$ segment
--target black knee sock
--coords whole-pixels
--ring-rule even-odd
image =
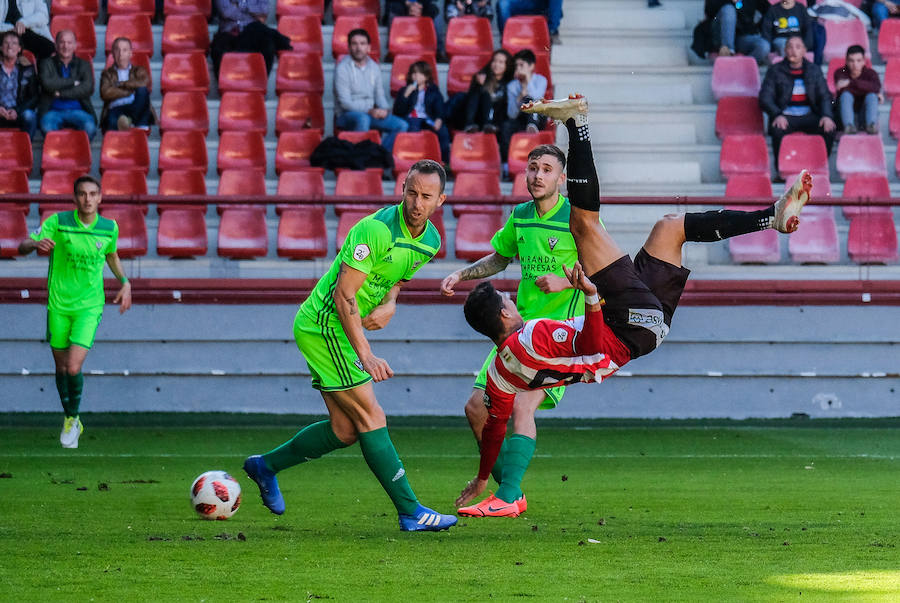
[[[768,208],[756,211],[721,210],[698,213],[686,213],[684,220],[684,228],[686,240],[696,242],[713,242],[748,233],[767,229],[773,227],[775,209],[773,205]]]
[[[572,206],[591,211],[599,211],[600,205],[600,189],[592,152],[589,128],[586,116],[579,115],[576,119],[570,119],[565,122],[569,135],[569,145],[567,165],[567,185],[569,200]]]

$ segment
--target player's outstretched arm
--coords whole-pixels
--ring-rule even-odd
[[[503,270],[511,263],[513,258],[507,257],[495,252],[487,256],[460,270],[454,272],[449,275],[442,281],[441,288],[442,295],[451,296],[455,293],[454,288],[457,283],[464,280],[470,280],[483,278],[494,275]]]
[[[588,311],[595,311],[601,308],[601,304],[596,286],[588,279],[580,262],[576,261],[571,270],[563,264],[563,269],[571,285],[575,288],[583,292],[585,296],[585,303]]]
[[[113,273],[120,282],[122,286],[115,297],[112,303],[120,303],[120,315],[129,310],[132,304],[131,285],[126,276],[117,253],[111,253],[107,255],[107,263]]]
[[[393,376],[393,372],[386,360],[375,356],[372,352],[363,330],[362,321],[356,299],[356,295],[366,278],[366,274],[347,265],[342,262],[333,297],[335,304],[335,308],[344,331],[351,345],[356,352],[364,369],[370,374],[375,382],[383,381]]]
[[[367,330],[378,330],[384,328],[389,322],[396,311],[396,303],[400,290],[401,285],[398,283],[385,295],[380,304],[371,310],[367,316],[362,319],[362,326]]]
[[[21,255],[29,255],[32,251],[37,250],[44,253],[49,253],[55,245],[55,242],[49,238],[41,239],[40,241],[36,241],[30,238],[26,238],[18,245],[18,253]]]

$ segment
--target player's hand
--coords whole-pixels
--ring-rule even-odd
[[[567,279],[551,273],[547,273],[539,277],[535,280],[535,284],[544,294],[559,292],[569,288],[571,284]]]
[[[373,355],[371,355],[364,359],[360,358],[364,370],[370,374],[376,383],[387,380],[393,376],[393,372],[386,360],[380,358]]]
[[[384,328],[390,321],[396,310],[396,303],[389,302],[375,307],[366,317],[362,319],[361,323],[364,328],[368,330],[378,330]]]
[[[123,314],[132,306],[131,283],[129,282],[125,282],[115,297],[112,303],[121,303],[119,313]]]
[[[580,262],[576,261],[571,270],[563,264],[563,269],[573,287],[581,291],[587,296],[589,296],[597,294],[597,288],[587,277]]]
[[[457,508],[462,507],[476,498],[483,493],[487,485],[487,480],[480,480],[477,476],[470,481],[469,481],[456,500],[455,505]]]
[[[449,274],[442,282],[441,285],[441,293],[446,296],[453,296],[455,292],[454,289],[455,285],[460,281],[459,274],[456,272]]]
[[[37,242],[36,246],[37,250],[43,253],[48,253],[55,247],[55,243],[52,239],[46,238]]]

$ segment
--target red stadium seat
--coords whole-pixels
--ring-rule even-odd
[[[864,48],[866,57],[870,57],[868,36],[865,25],[859,19],[852,19],[839,21],[828,19],[824,21],[826,33],[826,42],[823,55],[825,61],[829,62],[835,58],[845,58],[847,47],[857,44]]]
[[[789,236],[789,252],[792,259],[795,263],[809,263],[820,264],[837,262],[840,256],[836,224],[832,211],[823,212],[820,208],[813,208],[808,206],[803,209],[800,218],[800,228]]]
[[[110,15],[129,15],[136,14],[145,15],[149,17],[153,16],[155,12],[155,0],[107,0],[107,13]]]
[[[336,235],[336,252],[340,250],[351,228],[362,219],[377,210],[380,206],[368,205],[362,205],[355,208],[355,209],[343,211],[339,216],[339,220]]]
[[[495,136],[491,134],[477,133],[470,134],[458,133],[454,138],[451,146],[450,161],[451,170],[456,174],[468,171],[487,171],[500,172],[500,158],[499,147]]]
[[[831,206],[815,205],[814,200],[832,196],[832,189],[830,180],[827,176],[819,174],[813,176],[813,183],[810,195],[814,202],[804,207],[804,211],[815,213],[833,213],[833,209]],[[792,184],[796,181],[799,174],[787,174],[785,177],[784,191],[788,190]]]
[[[501,212],[503,207],[496,202],[501,198],[500,179],[500,172],[464,172],[457,175],[454,182],[451,198],[457,201],[467,199],[475,203],[453,203],[453,214],[458,217],[465,213],[478,212],[482,213]]]
[[[54,40],[60,30],[70,30],[74,32],[77,41],[76,56],[88,61],[92,62],[96,52],[97,44],[94,22],[94,16],[87,14],[54,14],[50,24],[50,30]]]
[[[321,20],[324,13],[324,0],[276,0],[276,15],[280,17],[288,15],[315,15]]]
[[[310,259],[327,256],[327,230],[323,206],[297,205],[295,206],[280,206],[276,210],[280,216],[277,234],[277,256],[294,259]],[[289,172],[282,176],[295,175],[299,172]]]
[[[275,156],[275,168],[276,174],[310,167],[309,157],[322,140],[322,129],[307,129],[294,131],[284,132],[278,139]]]
[[[388,47],[388,58],[402,54],[411,55],[435,54],[437,49],[437,38],[433,20],[428,17],[405,17],[401,16],[393,19],[390,29]]]
[[[200,14],[208,18],[212,15],[212,0],[164,0],[163,7],[163,12],[166,17],[173,15],[181,15]]]
[[[159,220],[157,231],[157,254],[162,256],[179,257],[183,258],[206,255],[208,247],[208,238],[205,217],[205,206],[170,206],[158,205]]]
[[[458,93],[464,93],[468,91],[473,75],[490,62],[491,58],[490,54],[467,56],[465,55],[457,55],[450,58],[447,80],[447,87],[448,95],[452,95]]]
[[[758,174],[769,175],[769,164],[768,149],[765,138],[761,135],[734,135],[726,136],[722,143],[720,155],[720,170],[725,178],[729,178],[735,174]]]
[[[205,15],[197,13],[195,14],[179,14],[166,17],[163,28],[161,47],[161,51],[164,56],[172,52],[181,53],[199,52],[204,54],[209,50],[210,40],[207,19]]]
[[[422,159],[432,159],[441,163],[440,145],[436,133],[429,131],[422,131],[418,132],[401,132],[396,135],[392,151],[394,162],[393,171],[395,178],[401,173],[407,172],[413,164]]]
[[[133,53],[131,61],[132,65],[144,67],[148,71],[149,81],[147,87],[149,92],[153,90],[152,71],[150,57],[143,53]],[[107,68],[113,65],[114,58],[111,52],[106,59],[106,66]]]
[[[200,92],[192,91],[190,92],[169,92],[163,96],[159,125],[160,132],[183,130],[194,130],[202,132],[205,137],[209,129],[209,114],[206,97]]]
[[[216,195],[226,195],[259,196],[266,195],[266,186],[265,175],[262,171],[255,170],[243,171],[245,170],[227,169],[220,174],[217,191]],[[234,206],[226,205],[219,207],[219,213],[224,208],[226,209]]]
[[[253,92],[266,93],[268,80],[265,63],[262,54],[255,53],[230,52],[223,55],[219,70],[218,87],[220,93],[231,91]]]
[[[13,169],[2,169],[0,172],[0,194],[25,194],[29,193],[28,171]],[[27,209],[27,205],[24,205],[23,209]],[[8,204],[3,206],[8,208]]]
[[[77,178],[84,174],[84,171],[57,170],[46,170],[42,175],[39,193],[43,195],[72,195],[74,183]]]
[[[377,18],[380,18],[380,4],[379,0],[332,0],[332,10],[335,18],[346,15],[364,15],[368,14],[373,15]]]
[[[285,15],[278,20],[278,31],[289,38],[294,52],[299,53],[324,55],[324,50],[321,20],[320,15]]]
[[[535,73],[542,75],[547,79],[547,87],[545,95],[546,98],[553,98],[554,93],[553,84],[552,73],[550,65],[550,58],[548,54],[536,54]]]
[[[458,55],[490,55],[494,49],[494,44],[490,19],[476,16],[462,16],[451,19],[447,24],[445,50],[451,58]]]
[[[117,242],[117,252],[120,258],[127,259],[146,255],[148,247],[148,237],[144,211],[139,206],[132,205],[102,204],[99,209],[101,215],[109,219],[115,220],[119,228],[119,234]]]
[[[309,167],[288,171],[284,171],[280,174],[277,192],[278,195],[309,197],[319,198],[323,198],[325,194],[324,185],[324,169],[316,167]],[[295,205],[284,205],[284,208],[300,207]]]
[[[833,58],[828,64],[828,70],[826,80],[830,92],[834,97],[836,90],[834,79],[834,73],[845,65],[846,61],[845,57],[840,58]],[[871,68],[872,64],[870,59],[866,57],[865,64],[866,66]]]
[[[434,257],[436,259],[444,259],[447,255],[448,240],[447,239],[443,216],[443,207],[438,207],[433,214],[429,217],[429,221],[431,221],[437,229],[441,240],[441,245]]]
[[[800,173],[804,168],[814,175],[824,175],[827,181],[829,174],[828,158],[824,140],[821,136],[798,133],[793,133],[785,136],[782,140],[779,152],[778,162],[780,175],[787,180],[787,176]]]
[[[842,179],[846,179],[849,175],[861,173],[870,174],[887,174],[885,153],[880,136],[872,136],[865,134],[856,134],[854,135],[843,135],[840,139],[837,151],[836,167]]]
[[[847,245],[848,249],[848,255],[853,262],[860,264],[885,264],[898,261],[898,242],[897,233],[892,214],[879,213],[877,214],[860,214],[852,218],[849,228]]]
[[[33,153],[30,138],[26,132],[18,130],[0,130],[0,170],[22,171],[29,174],[33,166]]]
[[[12,258],[18,256],[18,245],[29,235],[26,220],[26,215],[27,211],[11,205],[5,204],[0,206],[0,258]]]
[[[554,144],[554,132],[548,131],[543,131],[535,133],[519,132],[512,135],[509,146],[508,157],[508,166],[509,174],[513,176],[526,170],[528,162],[528,154],[536,147],[543,144]]]
[[[513,55],[520,50],[527,49],[532,50],[536,55],[543,54],[549,54],[551,46],[550,36],[546,19],[542,16],[528,15],[511,16],[506,22],[503,30],[501,46]]]
[[[298,93],[286,93],[279,96],[276,114],[275,130],[277,135],[290,131],[313,128],[323,130],[325,126],[324,113],[321,96]]]
[[[532,198],[527,188],[527,178],[526,173],[522,172],[515,175],[511,194],[513,198],[520,199],[524,201],[531,200]]]
[[[118,14],[110,16],[107,23],[104,46],[106,55],[110,54],[113,41],[119,37],[127,37],[131,41],[133,52],[152,56],[154,51],[154,43],[150,17],[145,14]]]
[[[147,178],[147,174],[143,170],[137,169],[110,169],[103,172],[101,182],[102,191],[104,196],[109,195],[148,195]],[[143,206],[144,212],[146,215],[146,206]]]
[[[84,174],[90,171],[92,163],[90,143],[86,132],[79,130],[59,130],[49,132],[45,135],[43,147],[41,169],[42,173],[49,170],[63,170],[72,172],[76,171]]]
[[[398,174],[395,178],[395,183],[393,191],[393,196],[399,199],[402,197],[406,178],[408,174],[408,171],[405,171]]]
[[[717,100],[727,97],[746,96],[757,98],[760,90],[760,83],[759,68],[755,59],[748,56],[733,56],[731,57],[720,57],[716,59],[713,68],[711,85],[714,97]]]
[[[478,260],[495,251],[490,242],[492,237],[503,225],[501,211],[491,213],[462,213],[457,220],[455,236],[455,254],[457,259],[468,261]]]
[[[173,91],[184,92],[193,91],[202,92],[204,96],[208,94],[210,83],[210,78],[206,57],[199,53],[172,53],[164,56],[161,77],[160,87],[163,94]]]
[[[410,66],[414,63],[420,61],[425,61],[431,67],[433,75],[436,81],[437,75],[437,66],[434,54],[414,55],[401,54],[394,57],[393,63],[391,68],[390,83],[390,92],[391,96],[395,96],[399,91],[407,85],[407,74]]]
[[[377,18],[373,15],[345,15],[336,18],[334,23],[332,41],[332,54],[336,60],[342,56],[348,54],[348,41],[347,37],[350,31],[358,28],[365,29],[370,35],[370,56],[376,61],[380,61],[380,42]]]
[[[890,192],[889,182],[886,175],[877,174],[855,173],[848,176],[845,182],[842,197],[849,200],[880,198],[890,198]],[[892,207],[886,206],[846,205],[842,207],[844,217],[848,218],[864,213],[882,213],[893,215]]]
[[[338,139],[347,141],[356,144],[365,140],[369,140],[377,144],[381,144],[381,138],[379,130],[369,130],[360,132],[354,131],[342,131],[337,135]]]
[[[317,54],[304,54],[293,52],[286,52],[280,54],[276,71],[276,93],[280,95],[284,92],[291,92],[313,94],[323,94],[325,87],[321,56]]]
[[[158,195],[171,196],[200,195],[206,195],[207,192],[204,173],[197,170],[182,170],[172,169],[161,172],[158,187]]]
[[[220,104],[218,116],[218,129],[220,136],[225,131],[232,131],[237,130],[251,132],[259,132],[265,135],[267,128],[267,116],[264,96],[257,92],[242,92],[230,91],[222,94]]]
[[[206,174],[208,166],[207,148],[205,135],[198,131],[168,131],[163,133],[159,149],[158,160],[158,170],[161,175],[168,170],[186,170],[197,171],[202,174]]]
[[[756,97],[723,97],[717,104],[715,127],[716,136],[721,139],[732,134],[764,134],[762,113]]]
[[[256,170],[266,172],[266,154],[263,134],[258,132],[226,131],[220,135],[217,159],[217,171],[221,174],[225,169]]]
[[[95,20],[99,12],[99,0],[53,0],[52,5],[52,11],[53,17],[61,15],[86,15]]]
[[[774,229],[761,230],[734,237],[728,239],[729,252],[733,262],[744,264],[775,264],[781,262],[780,234]],[[726,209],[739,210],[758,210],[762,206],[727,206]]]
[[[883,81],[883,91],[886,96],[892,99],[900,95],[900,60],[890,60],[885,67],[885,73]]]
[[[136,128],[125,131],[108,131],[104,136],[101,150],[100,165],[100,171],[103,172],[108,169],[123,170],[139,170],[145,173],[149,172],[150,159],[147,136],[145,132]]]
[[[334,195],[347,197],[358,196],[366,196],[383,195],[383,190],[381,179],[382,172],[380,168],[370,168],[363,170],[340,170],[337,176],[335,191]]]
[[[771,199],[773,196],[773,192],[770,179],[767,175],[761,174],[735,174],[728,179],[725,192],[725,197],[758,197],[764,199]]]
[[[884,62],[888,63],[895,58],[900,57],[900,22],[894,21],[890,19],[885,19],[881,24],[878,35],[878,51]]]

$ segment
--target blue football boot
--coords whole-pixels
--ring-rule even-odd
[[[272,513],[279,515],[283,514],[285,510],[285,503],[279,488],[275,473],[268,469],[262,456],[258,455],[254,455],[247,458],[244,463],[243,468],[247,475],[258,485],[263,503]]]
[[[444,515],[420,504],[413,514],[399,514],[399,521],[400,529],[404,531],[439,531],[448,529],[457,523],[458,519],[455,515]]]

